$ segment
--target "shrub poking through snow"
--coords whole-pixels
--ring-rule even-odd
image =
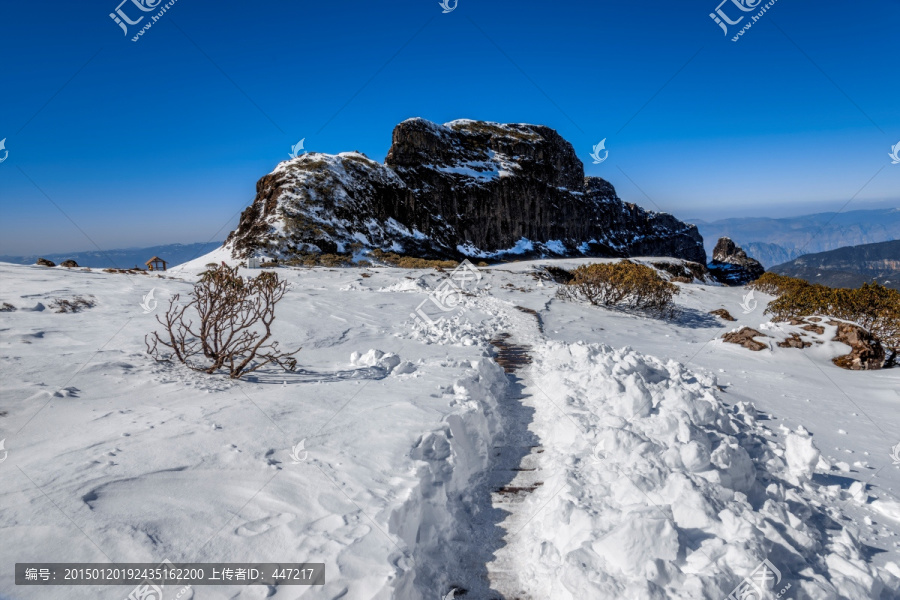
[[[84,309],[93,307],[97,303],[93,300],[80,296],[76,296],[71,299],[58,298],[51,301],[50,306],[52,308],[58,313],[77,313]]]
[[[237,275],[237,268],[223,264],[204,272],[195,287],[187,304],[179,305],[180,294],[174,296],[164,317],[157,316],[157,321],[166,328],[162,335],[157,331],[145,337],[148,353],[158,360],[165,361],[175,359],[194,370],[211,374],[224,369],[232,379],[238,379],[269,364],[277,365],[290,372],[297,366],[293,357],[301,348],[289,353],[278,350],[278,342],[271,340],[271,326],[275,318],[275,306],[284,296],[287,284],[273,272],[265,272],[254,278],[245,278]]]
[[[596,263],[580,266],[572,271],[573,279],[559,290],[559,296],[566,299],[576,299],[585,300],[593,305],[610,307],[617,306],[654,313],[663,316],[671,313],[674,308],[673,297],[680,292],[677,286],[665,280],[652,268],[627,261],[615,263]]]
[[[840,288],[836,289],[802,280],[771,273],[767,273],[750,286],[763,292],[778,295],[777,299],[771,302],[765,312],[781,322],[813,315],[825,315],[856,323],[877,338],[891,352],[883,366],[890,367],[895,363],[900,346],[900,292],[875,283],[865,283],[857,289]]]

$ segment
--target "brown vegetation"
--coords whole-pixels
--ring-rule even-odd
[[[766,313],[772,315],[775,320],[786,321],[812,315],[824,315],[856,323],[876,337],[891,352],[885,363],[885,368],[893,365],[900,350],[900,291],[887,288],[875,282],[867,283],[856,289],[832,288],[773,273],[766,273],[748,287],[779,296],[766,308]]]
[[[662,316],[670,314],[674,307],[673,297],[680,292],[677,286],[661,278],[655,270],[647,266],[625,261],[614,263],[594,263],[580,266],[572,272],[573,279],[559,289],[558,294],[561,298],[586,300],[594,305],[610,307],[617,306],[654,313]]]
[[[71,299],[57,298],[50,302],[50,307],[55,309],[56,313],[77,313],[84,309],[93,307],[97,304],[94,300],[86,298],[82,296],[76,296]]]
[[[287,284],[273,272],[265,272],[254,278],[245,278],[237,275],[237,269],[223,264],[203,273],[191,294],[191,300],[186,304],[178,306],[179,294],[172,298],[164,318],[157,317],[157,321],[166,327],[162,336],[156,331],[145,338],[148,353],[158,360],[167,361],[173,358],[194,370],[211,374],[221,369],[226,370],[231,378],[237,379],[272,363],[292,372],[297,362],[293,357],[300,349],[288,353],[278,350],[278,342],[271,341],[271,326],[275,318],[275,306],[284,296]]]

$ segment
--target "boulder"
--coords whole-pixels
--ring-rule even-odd
[[[754,339],[756,337],[769,337],[764,334],[756,330],[746,327],[744,327],[739,330],[724,334],[722,339],[726,342],[740,345],[752,351],[760,351],[769,347],[766,344]]]
[[[777,343],[778,346],[784,348],[793,348],[802,349],[812,346],[811,342],[804,341],[798,333],[792,333],[782,341]]]
[[[724,320],[729,321],[737,321],[725,308],[721,308],[708,312],[712,315],[718,316]]]
[[[60,265],[60,266],[68,268],[76,268],[79,266],[76,261],[70,259],[63,261]]]
[[[880,341],[868,331],[857,325],[850,323],[834,321],[830,320],[828,324],[837,326],[836,336],[832,340],[846,344],[851,347],[851,352],[846,355],[837,357],[832,360],[834,364],[842,368],[852,370],[862,370],[881,369],[884,365],[886,356],[885,351]]]
[[[42,258],[38,258],[36,262],[37,265],[39,265],[47,267],[55,267],[56,265],[55,263],[47,259]]]
[[[726,285],[744,285],[757,279],[765,272],[765,268],[756,260],[750,257],[728,237],[723,237],[718,240],[713,252],[712,261],[707,265],[713,278]]]

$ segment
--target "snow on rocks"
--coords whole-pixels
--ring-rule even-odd
[[[785,450],[763,437],[748,406],[729,409],[714,396],[715,378],[693,373],[675,361],[664,362],[626,348],[617,350],[598,344],[548,342],[534,349],[533,377],[537,386],[549,393],[534,418],[545,448],[542,469],[559,474],[527,500],[533,518],[521,532],[508,540],[510,551],[522,555],[521,583],[534,597],[571,598],[681,598],[721,600],[766,558],[781,571],[780,589],[790,583],[793,596],[801,598],[879,598],[890,575],[865,561],[862,545],[846,527],[835,530],[825,524],[838,515],[825,513],[816,500],[816,490],[807,480],[820,456],[809,436],[791,432]],[[584,460],[598,444],[603,448],[598,460]]]

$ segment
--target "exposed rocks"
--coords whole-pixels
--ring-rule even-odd
[[[728,285],[744,285],[759,278],[765,271],[764,267],[757,261],[751,258],[728,237],[721,237],[714,248],[712,260],[708,265],[711,275],[719,282]]]
[[[829,321],[828,325],[837,325],[837,332],[833,340],[846,344],[851,347],[851,353],[834,358],[832,362],[842,368],[852,370],[863,370],[880,369],[884,365],[886,356],[881,342],[870,333],[857,325],[843,322]]]
[[[79,266],[76,261],[70,259],[63,261],[60,265],[60,266],[68,268],[76,268]]]
[[[38,258],[36,262],[37,265],[39,265],[47,267],[55,267],[56,265],[55,263],[47,259],[42,258]]]
[[[650,212],[619,199],[612,185],[603,179],[584,176],[583,166],[570,143],[549,127],[523,124],[502,124],[465,120],[440,125],[421,119],[408,119],[394,128],[392,145],[383,165],[353,151],[336,155],[310,153],[280,164],[273,172],[258,181],[256,199],[243,213],[238,227],[225,242],[235,258],[243,259],[252,254],[266,254],[275,258],[289,258],[305,253],[349,253],[357,245],[426,258],[499,257],[510,254],[525,255],[623,257],[640,255],[669,256],[702,263],[706,260],[697,228],[667,214]]]
[[[737,344],[752,351],[760,351],[769,347],[766,344],[754,339],[756,337],[770,337],[758,331],[748,327],[744,327],[739,330],[727,333],[722,338],[725,342]]]
[[[708,312],[712,315],[718,316],[724,320],[729,321],[737,321],[725,308],[721,308]]]
[[[708,268],[703,264],[690,261],[673,262],[651,261],[650,264],[655,268],[668,273],[671,277],[670,281],[684,283],[692,283],[696,280],[710,283],[712,282]]]
[[[788,337],[781,342],[776,343],[778,346],[784,348],[794,348],[801,349],[809,347],[813,344],[803,340],[799,334],[795,333],[791,333]]]
[[[809,331],[820,335],[824,334],[825,330],[823,326],[811,323],[801,326],[800,328],[806,331]]]

